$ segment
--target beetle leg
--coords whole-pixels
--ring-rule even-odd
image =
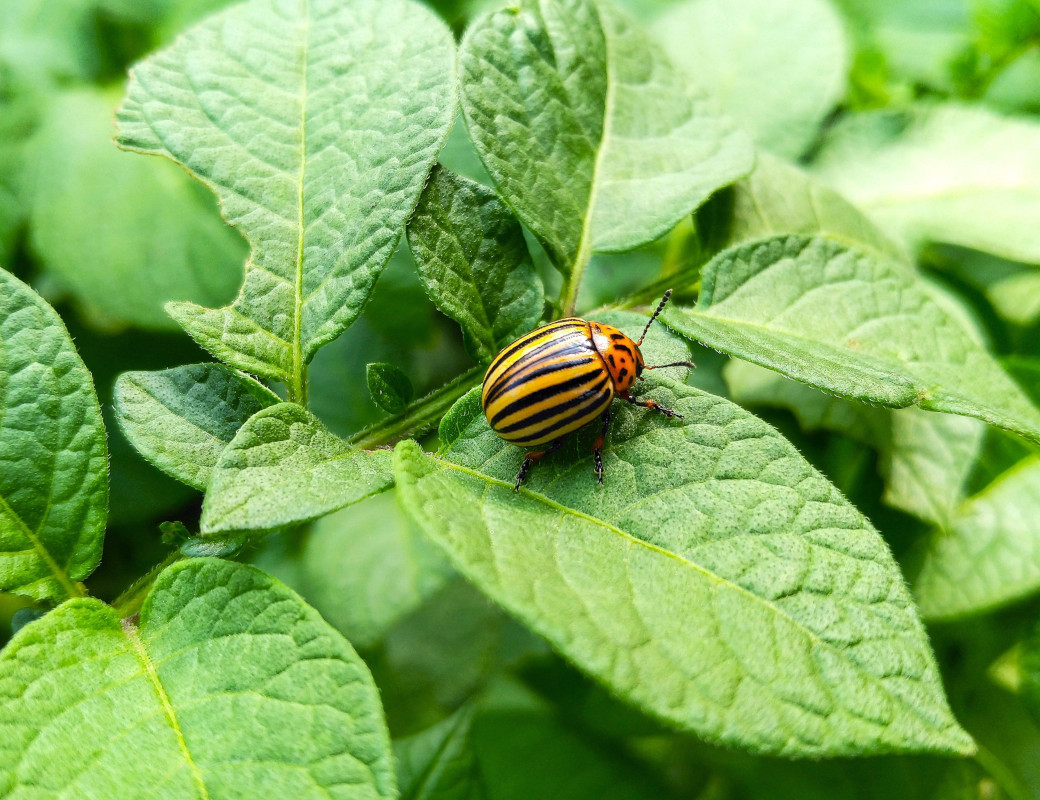
[[[536,451],[526,453],[520,469],[517,475],[513,491],[518,492],[529,470],[531,464],[552,453],[559,449],[566,437],[566,436],[554,440],[546,450]]]
[[[593,445],[593,451],[595,466],[595,471],[599,484],[603,485],[604,471],[602,460],[602,449],[611,418],[609,406],[602,416],[602,425],[600,433]]]
[[[680,413],[662,406],[655,401],[651,400],[639,400],[626,391],[618,393],[624,400],[634,405],[659,411],[661,413],[670,418],[678,418],[682,419],[683,417]]]

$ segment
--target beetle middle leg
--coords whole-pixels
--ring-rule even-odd
[[[602,421],[601,432],[594,442],[593,447],[593,453],[595,465],[595,472],[597,476],[598,483],[603,485],[604,471],[602,460],[602,449],[611,418],[609,406],[602,416]]]
[[[567,436],[563,436],[553,441],[547,449],[539,451],[535,451],[526,453],[520,469],[515,480],[514,491],[518,492],[530,468],[530,465],[548,455],[552,454],[561,447]]]
[[[642,407],[655,410],[670,418],[683,418],[682,414],[678,412],[660,405],[656,401],[650,400],[640,400],[632,396],[628,391],[623,392],[619,392],[620,397],[631,404]]]

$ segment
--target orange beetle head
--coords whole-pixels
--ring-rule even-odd
[[[620,392],[627,391],[641,374],[645,366],[639,346],[630,338],[615,327],[595,322],[589,322],[594,343],[605,364],[613,383],[615,391]]]

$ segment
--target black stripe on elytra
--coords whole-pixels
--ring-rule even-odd
[[[592,382],[602,374],[600,369],[592,369],[583,372],[558,384],[552,384],[523,396],[513,401],[497,412],[489,421],[492,427],[505,418],[561,393],[576,389]]]
[[[513,441],[513,443],[523,446],[525,442],[535,439],[542,439],[586,416],[595,416],[598,411],[594,412],[590,415],[590,411],[597,408],[603,400],[602,396],[592,397],[590,401],[579,407],[571,414],[548,427],[540,429],[534,432],[529,436],[523,439]],[[504,431],[499,434],[505,433]]]
[[[561,327],[566,327],[572,325],[576,322],[585,322],[577,318],[566,318],[548,324],[529,333],[517,340],[505,350],[502,351],[493,361],[489,367],[489,373],[503,361],[531,342]]]
[[[592,398],[590,402],[581,407],[576,415],[566,419],[573,421],[602,400],[605,393],[601,391],[607,386],[608,376],[604,375],[600,381],[577,397],[568,399],[535,413],[528,417],[495,431],[501,435],[517,431],[548,420],[573,408],[577,407],[587,399]],[[560,427],[559,423],[536,432],[534,436],[539,437]]]
[[[496,395],[502,391],[502,384],[518,375],[518,370],[514,371],[518,364],[523,371],[535,367],[546,360],[585,353],[589,353],[588,339],[584,334],[576,333],[553,337],[522,356],[520,361],[509,365],[498,375],[490,388],[487,396],[489,403],[493,393]],[[493,371],[490,367],[488,375]]]
[[[532,367],[527,365],[521,370],[517,372],[508,372],[495,381],[484,402],[485,408],[489,406],[503,394],[512,390],[529,381],[533,381],[550,374],[587,365],[594,362],[593,353],[585,353],[582,357],[560,362],[549,358],[549,365],[542,365],[543,359],[539,359]]]

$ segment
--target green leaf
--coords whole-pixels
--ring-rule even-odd
[[[200,525],[203,534],[251,530],[261,531],[308,521],[383,491],[393,485],[390,451],[367,451],[354,449],[332,434],[309,412],[294,403],[282,403],[258,411],[243,425],[217,461],[205,498]]]
[[[408,241],[427,292],[441,311],[461,325],[469,354],[479,363],[491,362],[501,346],[534,327],[543,312],[543,288],[528,251],[522,228],[510,211],[488,188],[436,166],[408,226]]]
[[[685,71],[691,82],[708,90],[751,135],[757,144],[770,151],[793,159],[802,155],[815,140],[821,124],[844,94],[850,58],[840,17],[826,0],[689,0],[672,5],[656,19],[653,29],[676,65]]]
[[[248,376],[219,364],[204,363],[181,366],[162,371],[122,373],[115,382],[114,399],[117,419],[127,438],[146,459],[173,477],[200,490],[205,489],[221,454],[243,424],[256,412],[280,402],[277,396]]]
[[[803,429],[836,431],[854,440],[874,447],[881,455],[880,470],[885,479],[885,502],[928,522],[945,524],[965,496],[967,480],[972,473],[981,450],[986,427],[979,421],[966,417],[928,413],[915,408],[889,411],[841,399],[748,362],[732,361],[727,365],[725,376],[734,400],[742,404],[779,406],[792,412]]]
[[[90,375],[76,351],[61,318],[37,294],[6,271],[0,270],[0,591],[14,592],[40,600],[59,600],[84,594],[75,583],[91,574],[100,558],[108,507],[107,447],[100,409]]]
[[[522,452],[498,439],[479,412],[440,459],[428,456],[413,442],[401,442],[395,452],[395,475],[403,504],[466,577],[550,642],[571,661],[637,706],[710,741],[737,745],[756,752],[801,756],[916,751],[971,753],[974,746],[949,713],[931,651],[898,568],[880,536],[860,514],[773,429],[731,403],[682,384],[658,378],[647,393],[685,417],[670,421],[621,404],[605,449],[606,485],[596,486],[587,448],[592,431],[536,465],[519,494],[512,489]]]
[[[607,0],[532,0],[521,6],[481,17],[470,26],[460,46],[463,112],[476,149],[505,201],[544,244],[559,270],[579,276],[592,252],[627,250],[659,237],[718,189],[750,171],[754,157],[747,137],[713,109],[706,97],[692,92],[645,33]],[[572,307],[578,281],[571,280],[565,307]]]
[[[1040,227],[1035,224],[1040,212],[1040,122],[1004,117],[976,107],[945,104],[918,108],[911,112],[850,115],[831,130],[811,168],[817,175],[870,215],[884,229],[899,233],[915,248],[928,241],[951,243],[990,252],[1011,260],[1040,263]]]
[[[389,363],[368,363],[366,367],[366,377],[368,389],[373,402],[384,410],[392,414],[401,414],[414,395],[414,389],[406,374],[394,365]]]
[[[908,257],[902,247],[889,238],[859,210],[842,197],[802,170],[766,152],[757,156],[755,171],[732,187],[732,207],[727,236],[728,244],[733,245],[776,235],[800,234],[820,236],[883,255],[899,263],[908,263]]]
[[[1040,590],[1040,459],[1032,458],[1021,462],[977,494],[962,503],[945,527],[936,529],[925,544],[921,565],[913,583],[913,589],[923,616],[929,619],[955,618],[983,612],[1036,593]]]
[[[473,706],[465,706],[456,713],[439,723],[415,735],[394,742],[398,781],[402,800],[479,800],[484,797],[471,738]]]
[[[75,599],[20,631],[0,656],[0,760],[6,767],[0,788],[8,796],[29,798],[142,797],[161,799],[250,797],[370,799],[396,797],[390,742],[377,691],[368,670],[347,642],[292,591],[250,566],[202,558],[172,566],[160,575],[136,622],[119,618],[113,609],[94,599]]]
[[[452,38],[446,27],[422,6],[401,0],[327,0],[285,5],[269,0],[251,0],[207,19],[132,70],[127,97],[117,116],[121,147],[171,157],[217,193],[226,219],[246,236],[253,248],[241,293],[231,306],[216,310],[180,303],[169,310],[198,342],[234,367],[289,383],[291,400],[303,399],[305,366],[319,349],[349,326],[361,311],[382,268],[389,259],[455,115]]]
[[[357,647],[368,648],[379,642],[395,624],[418,607],[444,584],[452,572],[438,550],[426,541],[421,532],[400,509],[392,493],[383,493],[369,498],[349,508],[322,518],[313,524],[301,557],[299,589],[321,614]]]
[[[245,250],[241,238],[220,221],[211,198],[174,164],[129,158],[111,146],[112,116],[117,97],[94,90],[77,90],[56,96],[26,156],[26,178],[32,187],[30,230],[32,245],[44,264],[94,316],[114,325],[127,324],[152,328],[169,328],[173,324],[162,308],[166,300],[189,300],[201,303],[222,303],[231,298],[241,277]]]
[[[925,409],[972,416],[1040,443],[1040,413],[1007,376],[949,304],[901,265],[826,239],[792,236],[778,237],[735,247],[718,254],[703,270],[701,292],[695,309],[666,308],[663,317],[667,325],[688,337],[838,395],[894,408],[918,405]]]

